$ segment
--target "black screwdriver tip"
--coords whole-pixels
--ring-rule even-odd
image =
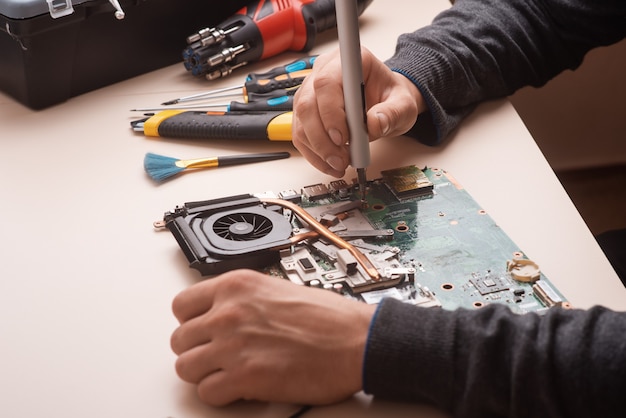
[[[176,104],[180,101],[177,99],[173,99],[175,100],[172,100],[161,103],[162,106],[167,106]]]

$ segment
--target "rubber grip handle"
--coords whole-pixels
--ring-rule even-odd
[[[284,95],[286,96],[276,97],[264,100],[249,101],[248,103],[235,102],[231,102],[228,108],[228,111],[266,111],[279,110],[288,111],[293,110],[293,103],[294,95]]]
[[[300,86],[299,85],[285,89],[279,89],[271,91],[267,93],[253,93],[247,92],[247,99],[246,97],[247,102],[259,101],[264,100],[268,100],[274,98],[286,96],[292,96],[296,93]]]
[[[304,58],[293,61],[285,65],[281,66],[275,67],[266,72],[262,73],[252,73],[248,75],[247,80],[269,79],[285,74],[287,74],[302,70],[308,69],[312,69],[314,63],[317,56],[309,56]]]
[[[265,94],[280,89],[289,89],[301,85],[304,80],[312,71],[312,69],[304,69],[289,73],[284,74],[267,79],[259,79],[248,77],[244,84],[244,95],[247,95],[251,93],[256,93]]]
[[[235,140],[242,139],[271,139],[268,134],[268,127],[273,120],[285,112],[279,111],[257,112],[253,113],[241,112],[233,112],[221,114],[214,114],[198,111],[187,111],[162,120],[158,126],[158,136],[185,139],[231,139]]]

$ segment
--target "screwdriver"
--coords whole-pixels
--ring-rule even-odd
[[[283,75],[297,72],[303,70],[308,70],[312,69],[315,61],[318,55],[314,55],[299,59],[284,65],[275,67],[264,73],[251,73],[247,76],[246,81],[258,79],[269,79],[277,77]]]
[[[300,86],[305,78],[311,72],[310,68],[292,73],[280,75],[270,79],[247,80],[244,85],[233,86],[194,95],[166,101],[161,105],[171,105],[179,103],[196,100],[209,99],[213,97],[218,93],[223,93],[228,91],[241,90],[241,94],[245,97],[251,94],[266,94],[281,89],[288,89]]]
[[[267,93],[248,93],[244,97],[244,101],[249,103],[250,102],[265,100],[286,96],[294,96],[298,89],[299,89],[300,85],[297,85],[292,87],[280,89],[273,90]]]
[[[279,89],[266,93],[250,93],[243,98],[244,103],[233,101],[229,103],[200,103],[193,105],[171,105],[156,107],[135,108],[129,111],[152,112],[173,109],[194,109],[198,110],[210,108],[222,107],[227,108],[227,111],[234,110],[255,110],[259,111],[272,110],[292,110],[293,106],[293,97],[300,86],[297,86],[286,89]],[[208,99],[234,96],[231,94],[224,95],[217,95],[209,97]]]
[[[235,111],[227,113],[223,112],[212,112],[173,110],[166,110],[149,117],[131,122],[132,129],[137,132],[143,132],[145,136],[187,139],[262,139],[274,141],[292,141],[292,111],[247,112]]]
[[[267,100],[284,96],[292,96],[296,93],[300,86],[301,85],[295,85],[295,86],[283,89],[279,88],[265,93],[248,93],[246,90],[243,100],[246,103],[263,100]],[[218,93],[207,96],[198,97],[193,99],[183,100],[183,102],[187,101],[204,100],[212,100],[237,96],[241,95],[241,92],[225,92],[222,94]],[[237,89],[241,89],[243,88],[237,85]],[[176,104],[171,101],[166,103]],[[171,106],[170,104],[165,106]]]
[[[337,25],[341,63],[342,67],[343,87],[346,117],[350,133],[349,143],[351,163],[357,172],[361,200],[362,204],[366,202],[365,198],[367,181],[366,176],[366,169],[370,162],[369,138],[368,138],[362,62],[358,20],[358,12],[356,0],[346,0],[336,2]]]
[[[239,85],[213,90],[164,102],[163,105],[169,105],[181,102],[202,99],[219,94],[235,90],[242,90],[244,95],[247,93],[268,93],[274,90],[288,88],[296,86],[302,83],[302,81],[310,72],[317,57],[316,55],[295,60],[287,64],[275,67],[264,73],[251,73],[247,75],[245,82],[243,86]]]
[[[226,108],[226,112],[239,111],[245,111],[249,112],[260,111],[283,110],[285,111],[293,109],[293,95],[282,95],[284,96],[272,97],[243,102],[233,101],[229,103],[217,103],[201,104],[181,106],[170,106],[152,107],[131,109],[131,111],[148,112],[176,109],[194,109],[198,110],[210,108]]]
[[[249,101],[246,103],[236,102],[231,102],[227,108],[227,112],[238,111],[256,111],[279,110],[293,110],[293,103],[294,95],[284,95],[286,96],[277,97],[264,100],[259,100]]]

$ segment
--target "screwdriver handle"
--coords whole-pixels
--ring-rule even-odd
[[[244,88],[244,96],[250,93],[267,93],[279,89],[286,89],[298,86],[304,81],[305,77],[311,73],[312,69],[304,69],[289,73],[280,75],[272,78],[262,79],[250,79],[245,81]]]
[[[271,111],[276,110],[289,111],[293,109],[293,95],[284,95],[286,96],[276,97],[264,100],[248,101],[247,103],[237,102],[231,102],[227,110],[228,112],[239,111]]]
[[[366,109],[360,39],[358,20],[358,6],[356,0],[345,0],[337,2],[337,24],[341,64],[342,66],[343,88],[346,115],[350,136],[350,149],[351,165],[357,169],[365,169],[370,163],[370,152],[367,128]]]
[[[249,93],[244,97],[244,101],[248,103],[250,102],[267,100],[280,97],[287,96],[293,96],[298,91],[299,85],[293,87],[285,89],[279,89],[266,93]]]
[[[270,79],[282,75],[296,72],[301,70],[312,69],[314,63],[317,56],[309,56],[304,58],[296,60],[287,64],[280,66],[275,67],[264,73],[251,73],[247,76],[246,81],[251,80]]]
[[[254,112],[232,112],[226,113],[220,112],[182,111],[170,110],[157,113],[144,122],[144,135],[151,136],[190,139],[263,139],[275,141],[291,141],[291,135],[292,112],[280,111]]]

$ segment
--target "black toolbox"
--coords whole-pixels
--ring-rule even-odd
[[[183,72],[182,53],[188,36],[202,28],[217,24],[237,11],[246,4],[247,0],[0,0],[0,89],[33,109],[41,109],[64,101],[71,97],[147,72],[179,62]],[[123,11],[123,17],[115,5]]]

